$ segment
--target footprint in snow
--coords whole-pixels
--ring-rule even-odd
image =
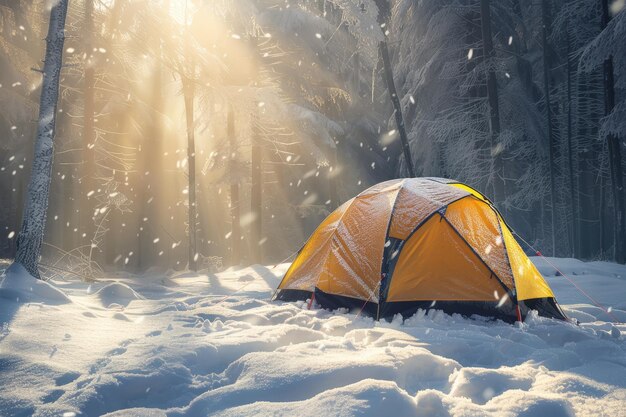
[[[132,339],[127,339],[121,342],[119,346],[126,347],[137,340],[138,339],[134,339],[130,338]]]
[[[55,389],[49,392],[41,398],[41,401],[46,404],[54,402],[58,400],[65,392],[64,390],[60,389]]]
[[[61,386],[66,385],[74,381],[79,378],[81,374],[76,372],[67,372],[55,378],[55,382],[56,386]]]
[[[125,315],[126,314],[120,313],[119,312],[114,314],[113,314],[112,318],[123,321],[131,322],[132,320]]]
[[[118,348],[112,349],[112,350],[108,352],[108,356],[117,356],[123,354],[127,351],[126,347],[120,347]]]

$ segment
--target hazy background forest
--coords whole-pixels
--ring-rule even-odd
[[[149,269],[219,268],[234,264],[279,262],[297,250],[322,219],[341,203],[376,182],[407,175],[453,177],[489,195],[518,234],[549,255],[624,261],[624,196],[620,154],[626,134],[626,20],[623,0],[499,0],[393,0],[70,0],[57,117],[52,187],[41,266],[47,275],[63,270],[96,276],[111,268],[138,271]],[[31,165],[41,85],[41,69],[50,7],[50,1],[0,0],[0,257],[13,257]],[[388,81],[393,76],[410,148],[411,169],[407,163]],[[388,50],[391,66],[384,65],[382,50]]]

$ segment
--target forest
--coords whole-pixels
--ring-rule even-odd
[[[626,142],[626,0],[0,0],[0,416],[198,417],[202,416],[471,417],[625,417],[626,410],[626,205],[623,158]]]
[[[57,268],[96,277],[109,267],[127,270],[202,268],[279,261],[296,251],[321,220],[340,204],[375,182],[409,175],[457,179],[483,192],[502,211],[516,233],[548,255],[626,261],[622,153],[626,129],[625,22],[622,1],[597,0],[488,1],[224,0],[204,1],[73,0],[67,6],[59,85],[50,194],[42,250],[41,270],[53,275]],[[33,156],[48,16],[54,2],[5,0],[0,5],[0,228],[0,256],[12,258],[15,254]]]

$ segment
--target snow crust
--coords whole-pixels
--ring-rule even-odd
[[[143,276],[116,276],[98,283],[80,283],[70,277],[50,283],[33,280],[17,267],[8,271],[0,286],[0,415],[20,415],[147,416],[504,416],[624,416],[626,408],[626,325],[609,321],[614,317],[626,321],[626,267],[608,263],[549,258],[563,272],[593,298],[611,308],[609,313],[594,305],[542,259],[533,259],[568,314],[582,321],[580,326],[531,315],[523,324],[511,325],[478,317],[470,319],[435,311],[421,311],[405,321],[398,316],[390,322],[377,322],[348,311],[331,312],[315,308],[308,310],[306,303],[273,303],[269,300],[288,264],[271,269],[260,265],[208,275],[150,273]]]

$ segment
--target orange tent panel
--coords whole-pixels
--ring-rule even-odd
[[[279,287],[301,290],[313,291],[319,276],[324,273],[324,263],[331,249],[331,245],[332,237],[342,217],[348,208],[353,203],[354,199],[351,199],[332,212],[317,228],[306,243],[286,273]]]
[[[317,287],[324,292],[355,298],[368,299],[377,303],[385,238],[394,201],[399,188],[395,187],[378,194],[371,194],[358,196],[342,218],[341,222],[333,236],[331,249],[324,265],[325,273],[321,275]]]
[[[502,297],[506,292],[489,270],[476,256],[467,244],[439,214],[435,214],[408,239],[401,252],[392,276],[386,301],[407,301],[426,300],[493,301],[498,297]]]
[[[455,228],[472,247],[480,257],[504,283],[510,289],[514,288],[513,277],[496,213],[484,200],[479,200],[471,196],[452,203],[447,209],[445,215]]]

